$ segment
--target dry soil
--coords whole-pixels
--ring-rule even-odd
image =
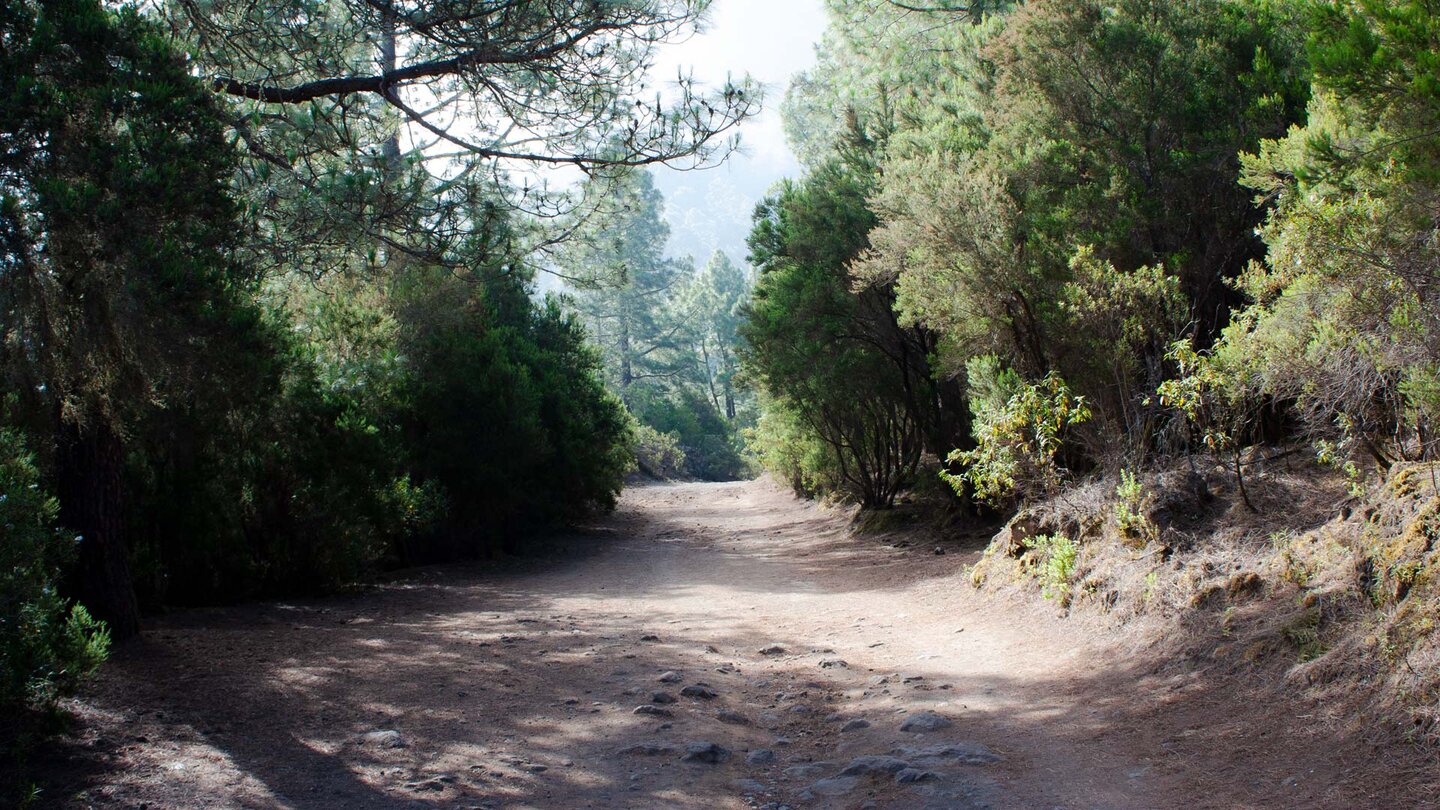
[[[53,755],[44,803],[64,806],[307,808],[676,808],[805,807],[1182,808],[1423,806],[1423,757],[1319,729],[1277,689],[1222,680],[1154,658],[1154,646],[1123,627],[1057,617],[1054,605],[976,592],[963,575],[981,545],[892,544],[851,534],[845,515],[808,504],[763,482],[637,486],[627,491],[616,514],[559,542],[543,557],[497,565],[424,568],[354,596],[177,613],[155,620],[143,638],[120,649],[88,692],[69,706],[78,716],[77,734]]]

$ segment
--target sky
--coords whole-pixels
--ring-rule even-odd
[[[747,73],[766,88],[763,113],[739,126],[743,150],[715,168],[697,171],[680,171],[661,166],[654,169],[655,180],[666,201],[666,213],[672,232],[668,253],[673,256],[691,255],[701,267],[716,249],[724,250],[738,262],[744,262],[752,209],[771,186],[781,178],[798,176],[801,170],[783,137],[779,108],[791,76],[811,66],[826,23],[823,0],[714,0],[704,31],[683,41],[662,46],[657,55],[654,76],[658,79],[675,76],[677,68],[689,70],[702,82],[717,87],[729,74],[738,77]]]

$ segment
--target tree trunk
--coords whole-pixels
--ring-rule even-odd
[[[140,630],[139,611],[125,542],[123,506],[123,474],[124,454],[121,440],[109,426],[99,423],[83,428],[67,422],[62,425],[57,456],[57,482],[62,526],[81,535],[77,568],[74,577],[77,598],[97,617],[107,623],[115,640],[136,636]]]
[[[379,56],[382,72],[391,73],[397,69],[396,20],[392,13],[383,13]],[[382,144],[382,154],[386,162],[386,169],[392,169],[399,163],[400,155],[399,132],[397,127]]]
[[[622,324],[619,340],[620,370],[620,384],[622,389],[628,388],[633,381],[633,375],[631,361],[631,344],[628,324]]]

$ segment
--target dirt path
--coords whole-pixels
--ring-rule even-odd
[[[363,596],[183,613],[155,622],[144,640],[122,650],[78,707],[83,729],[48,800],[76,806],[171,807],[719,808],[738,807],[1373,807],[1371,786],[1385,766],[1288,730],[1247,721],[1243,700],[1191,676],[1159,673],[1080,621],[1056,621],[1043,606],[997,602],[968,588],[960,572],[975,551],[888,547],[848,536],[840,518],[758,483],[637,487],[627,493],[617,515],[557,548],[552,557],[496,569],[447,568],[420,571]]]

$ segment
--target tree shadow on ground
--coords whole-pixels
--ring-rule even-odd
[[[865,619],[869,604],[909,599],[918,582],[943,585],[964,560],[880,549],[852,539],[833,517],[808,509],[776,513],[774,503],[695,487],[695,498],[643,514],[627,511],[590,532],[558,540],[543,555],[492,567],[454,566],[415,570],[361,595],[186,612],[158,619],[142,641],[123,647],[80,706],[82,729],[49,763],[47,798],[57,805],[193,807],[741,807],[766,801],[795,802],[852,758],[950,742],[979,743],[1005,757],[994,764],[927,763],[937,778],[911,787],[868,776],[835,796],[816,796],[818,806],[941,807],[1158,807],[1287,807],[1426,806],[1435,771],[1421,753],[1368,745],[1361,731],[1336,739],[1271,679],[1243,680],[1202,666],[1157,666],[1157,658],[1086,660],[1084,665],[972,667],[961,657],[910,656],[902,678],[856,635],[801,632],[742,615],[760,605],[837,610],[832,626]],[[900,732],[901,714],[927,707],[956,721],[948,730],[920,735]],[[714,741],[733,753],[719,764],[683,762],[685,744]],[[676,694],[668,717],[632,713],[660,688]],[[680,696],[679,687],[703,681],[719,693],[712,700]],[[750,765],[745,751],[775,748],[776,763]],[[868,719],[870,727],[841,734],[841,720]],[[662,685],[659,674],[674,670],[684,680]],[[761,655],[761,643],[785,648],[782,655]],[[722,721],[721,711],[736,711],[745,723]],[[650,744],[653,754],[620,751]],[[786,770],[819,762],[813,773]]]

